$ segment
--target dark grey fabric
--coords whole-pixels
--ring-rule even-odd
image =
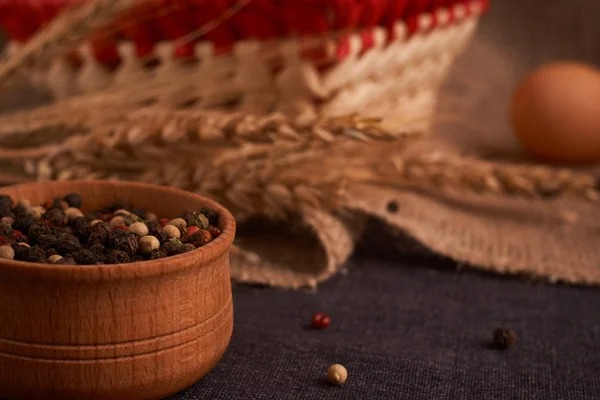
[[[410,259],[400,256],[386,263],[362,256],[351,262],[349,275],[336,277],[321,286],[317,293],[293,292],[244,286],[234,287],[235,327],[231,344],[222,361],[205,379],[169,400],[226,399],[361,399],[451,399],[512,399],[573,400],[600,399],[600,290],[539,284],[471,272],[457,272],[452,264],[430,259]],[[540,63],[560,58],[572,58],[592,62],[600,60],[599,5],[598,0],[492,0],[492,11],[485,18],[472,46],[458,61],[443,91],[441,106],[442,114],[460,113],[468,122],[452,128],[444,127],[445,134],[462,136],[462,141],[494,155],[513,152],[514,143],[505,139],[510,129],[505,115],[510,92],[521,75]],[[488,348],[492,330],[498,326],[510,327],[517,332],[517,345],[512,349],[502,352]],[[27,92],[7,95],[0,92],[0,107],[4,111],[42,101],[40,95]],[[349,370],[349,379],[345,387],[331,387],[323,381],[328,364],[343,363]],[[314,331],[307,326],[314,311],[325,311],[332,316],[332,326],[325,331]],[[492,129],[499,134],[482,137],[481,127]]]
[[[401,258],[391,261],[380,261],[362,256],[350,263],[350,274],[335,277],[313,293],[240,286],[234,287],[235,325],[231,344],[222,361],[205,379],[169,400],[226,399],[542,399],[584,400],[600,399],[600,290],[549,285],[467,271],[458,271],[452,263],[429,259]],[[517,342],[513,349],[500,351],[489,348],[492,330],[500,325],[515,329]],[[329,386],[324,380],[326,368],[331,363],[342,363],[349,371],[348,383],[342,387]],[[318,311],[330,313],[332,324],[327,330],[315,331],[309,327],[312,313]]]

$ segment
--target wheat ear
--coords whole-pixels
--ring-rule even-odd
[[[428,149],[415,152],[409,155],[391,154],[387,163],[374,166],[372,179],[373,183],[386,184],[408,183],[432,186],[441,189],[445,188],[472,192],[545,199],[563,195],[569,195],[593,201],[598,200],[598,179],[590,173],[579,172],[566,168],[557,168],[546,166],[492,162],[433,149]]]

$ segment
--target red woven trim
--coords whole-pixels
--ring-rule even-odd
[[[267,40],[281,37],[314,38],[323,37],[323,44],[315,47],[314,40],[310,40],[311,46],[300,44],[301,57],[312,60],[325,69],[331,63],[345,59],[351,52],[350,40],[348,34],[357,32],[361,39],[360,54],[374,47],[373,27],[384,27],[387,32],[387,42],[395,41],[395,25],[400,21],[405,22],[407,37],[433,29],[438,25],[438,9],[448,9],[448,23],[455,22],[458,16],[456,5],[462,5],[466,17],[478,8],[485,13],[489,7],[489,0],[384,0],[257,0],[249,3],[229,19],[203,36],[200,40],[213,42],[217,55],[231,52],[236,41],[243,39]],[[126,39],[135,42],[138,57],[147,57],[152,54],[155,43],[159,41],[174,41],[221,16],[239,0],[192,0],[175,2],[171,0],[147,0],[142,7],[136,8],[91,38],[94,53],[99,61],[112,67],[118,65],[120,59],[115,44],[117,40]],[[61,8],[82,0],[0,0],[0,27],[5,30],[10,39],[24,42],[41,26],[53,18]],[[179,45],[174,51],[175,56],[183,58],[194,57],[194,42]],[[331,31],[342,32],[341,38],[331,39]]]

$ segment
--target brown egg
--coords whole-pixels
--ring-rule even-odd
[[[541,160],[558,163],[584,164],[600,162],[600,71],[591,66],[577,63],[561,62],[543,66],[526,77],[518,86],[514,94],[510,109],[511,122],[519,140],[530,153]]]

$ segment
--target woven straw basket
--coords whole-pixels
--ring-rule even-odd
[[[246,1],[204,0],[173,2],[150,0],[135,4],[130,1],[121,1],[129,10],[92,35],[86,43],[77,50],[31,75],[34,84],[47,88],[58,99],[84,92],[91,92],[142,77],[155,80],[168,74],[180,74],[190,81],[182,90],[171,90],[160,102],[203,108],[223,108],[261,113],[277,110],[292,115],[340,116],[358,113],[367,117],[376,117],[393,126],[401,126],[404,132],[427,130],[436,104],[436,94],[453,61],[473,35],[479,17],[487,9],[487,0],[335,0],[328,1],[298,0],[291,1],[263,0]],[[0,24],[10,40],[9,53],[17,49],[69,2],[9,1],[0,1]]]
[[[287,287],[313,286],[339,271],[359,241],[368,236],[367,216],[386,223],[375,229],[378,245],[383,230],[412,236],[422,247],[460,262],[502,272],[526,273],[567,282],[599,282],[597,246],[582,239],[592,231],[581,228],[579,237],[568,225],[575,214],[591,215],[600,196],[597,177],[591,172],[486,159],[445,147],[438,138],[405,137],[427,133],[435,115],[444,120],[443,110],[434,115],[438,90],[453,62],[474,33],[479,18],[488,8],[487,0],[84,0],[72,7],[65,1],[0,0],[0,25],[9,36],[8,58],[0,64],[0,92],[14,104],[20,93],[8,91],[27,80],[51,93],[57,101],[30,109],[0,114],[0,184],[40,180],[101,179],[132,180],[176,187],[214,198],[233,212],[240,227],[232,256],[231,273],[234,280]],[[551,256],[537,251],[536,243],[557,241],[556,248],[579,249]],[[533,216],[531,201],[548,206],[549,216]],[[560,196],[570,197],[565,219],[555,206]],[[518,218],[502,217],[518,206],[524,209]],[[538,221],[554,219],[558,223],[542,228]]]

